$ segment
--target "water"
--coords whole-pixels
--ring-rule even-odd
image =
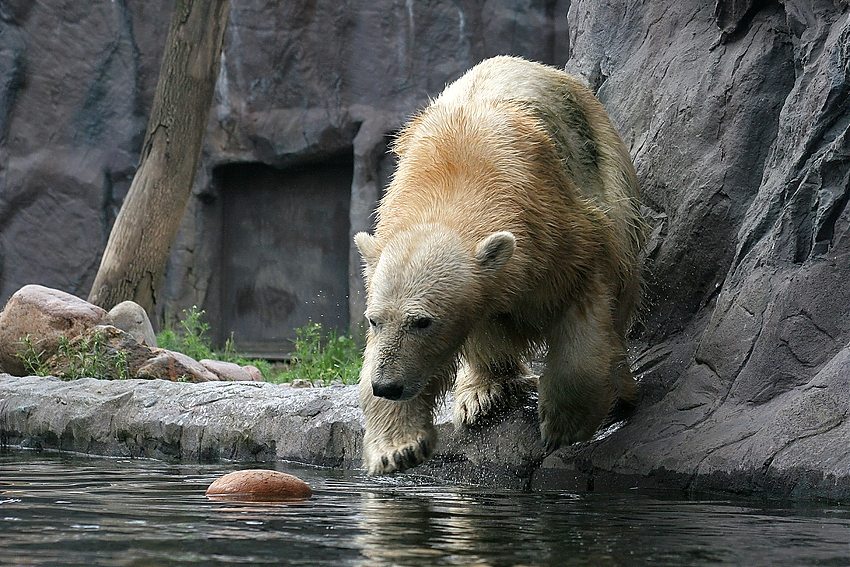
[[[596,565],[850,565],[850,508],[832,505],[773,503],[716,498],[694,499],[632,491],[617,494],[548,492],[528,493],[444,484],[412,475],[377,480],[357,473],[312,469],[281,463],[276,468],[300,476],[314,488],[313,499],[297,504],[253,504],[209,501],[203,493],[216,477],[248,465],[173,465],[149,460],[119,460],[16,451],[0,452],[0,565],[335,565]]]

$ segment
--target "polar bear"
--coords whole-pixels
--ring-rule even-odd
[[[371,475],[403,470],[424,462],[435,449],[434,407],[453,385],[455,425],[466,426],[498,408],[511,405],[537,386],[541,435],[547,450],[591,438],[618,398],[631,403],[636,387],[627,363],[625,336],[640,296],[639,252],[644,240],[636,175],[627,150],[598,100],[577,79],[557,69],[515,57],[499,56],[481,62],[444,90],[403,129],[392,147],[398,158],[397,170],[378,208],[375,234],[358,233],[354,239],[363,259],[369,329],[360,379],[360,402],[365,415],[363,464]],[[529,374],[529,356],[545,351],[545,369],[537,381]]]

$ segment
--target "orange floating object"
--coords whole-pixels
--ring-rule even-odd
[[[261,469],[249,469],[229,473],[215,480],[207,489],[206,496],[211,498],[241,501],[280,501],[303,500],[312,497],[312,491],[309,485],[295,476],[277,471]]]

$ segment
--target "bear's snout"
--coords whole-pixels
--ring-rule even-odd
[[[389,381],[377,381],[373,380],[372,385],[373,395],[379,397],[395,401],[401,399],[405,387],[401,384]]]

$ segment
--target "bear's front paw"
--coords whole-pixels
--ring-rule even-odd
[[[370,475],[386,474],[403,471],[416,466],[427,460],[432,454],[435,442],[435,434],[425,434],[413,440],[401,441],[395,443],[379,440],[364,444],[364,465]]]

